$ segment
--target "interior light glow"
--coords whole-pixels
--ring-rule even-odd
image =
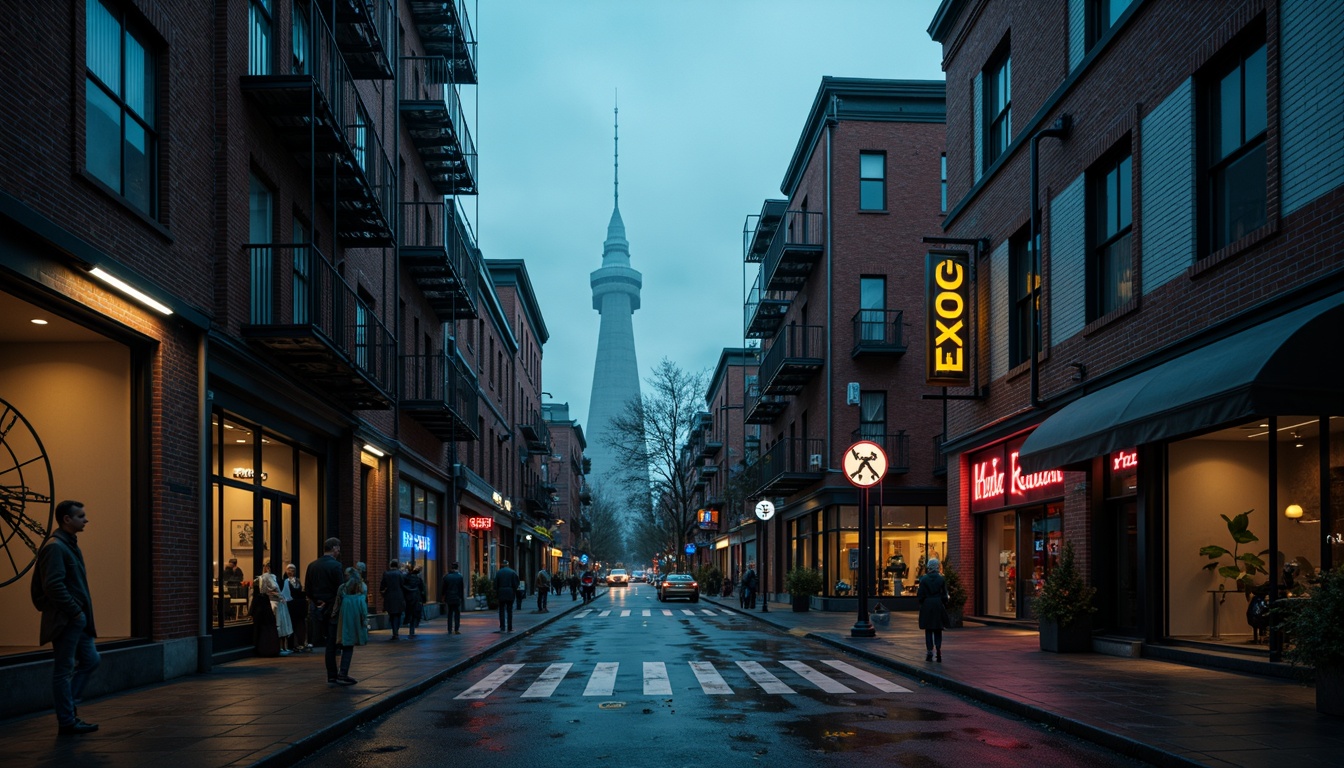
[[[122,293],[165,315],[172,315],[173,311],[165,305],[98,267],[89,270],[91,274]]]
[[[36,325],[47,325],[48,321],[44,319],[38,318],[33,318],[30,322]]]

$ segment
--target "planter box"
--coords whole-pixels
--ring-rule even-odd
[[[1067,627],[1060,627],[1055,621],[1043,619],[1039,622],[1040,638],[1040,646],[1042,651],[1061,653],[1079,653],[1091,651],[1091,621],[1081,621]]]
[[[806,612],[810,610],[810,604],[811,596],[807,595],[793,595],[791,598],[791,607],[794,612]]]

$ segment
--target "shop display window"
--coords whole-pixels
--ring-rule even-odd
[[[874,506],[871,511],[875,531],[872,570],[871,596],[913,596],[917,579],[924,574],[924,563],[933,556],[944,560],[947,549],[947,510],[945,506]],[[822,571],[826,595],[851,596],[856,594],[860,577],[858,510],[857,506],[843,506],[824,511],[827,525],[814,535],[807,523],[821,524],[822,513],[790,523],[789,530],[792,542],[790,567],[813,567]]]

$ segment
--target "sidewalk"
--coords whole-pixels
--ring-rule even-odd
[[[1344,722],[1315,713],[1313,689],[1291,681],[1198,668],[1168,662],[1091,654],[1063,655],[1040,653],[1036,631],[974,625],[944,633],[944,663],[925,663],[923,637],[913,613],[896,613],[875,638],[850,638],[855,614],[792,612],[786,603],[771,603],[769,612],[743,612],[793,634],[807,636],[921,680],[1160,766],[1222,766],[1316,768],[1340,765],[1344,747]],[[360,683],[350,687],[327,686],[321,651],[281,658],[253,658],[218,666],[209,672],[84,702],[81,715],[101,726],[100,732],[82,737],[58,737],[50,711],[0,722],[0,750],[9,766],[58,766],[97,764],[103,768],[157,764],[178,768],[288,765],[444,680],[584,604],[552,596],[550,614],[535,614],[533,598],[515,617],[515,633],[499,635],[494,611],[465,612],[460,635],[447,635],[442,618],[422,626],[416,639],[390,643],[388,630],[372,632],[369,646],[356,648],[351,673]],[[737,600],[705,598],[706,602],[737,612]]]
[[[788,603],[772,603],[764,614],[758,607],[747,614],[795,634],[803,634],[937,686],[1108,747],[1120,753],[1162,766],[1220,766],[1318,768],[1344,765],[1344,722],[1316,713],[1314,689],[1298,682],[1194,667],[1169,662],[1091,654],[1056,654],[1040,652],[1037,631],[978,625],[944,631],[943,663],[925,662],[924,635],[913,612],[892,613],[889,626],[877,628],[877,638],[852,638],[849,633],[857,618],[854,613],[792,612]],[[702,598],[723,607],[739,611],[737,598]]]
[[[141,768],[152,765],[192,768],[290,765],[504,647],[517,643],[541,627],[584,605],[565,596],[550,596],[550,613],[535,614],[535,597],[528,598],[523,609],[514,613],[514,633],[499,635],[496,611],[464,611],[460,635],[448,635],[443,617],[421,625],[416,638],[389,642],[390,630],[371,631],[369,645],[355,648],[350,674],[360,682],[352,687],[327,685],[323,649],[287,657],[251,658],[216,666],[212,671],[85,701],[80,707],[80,716],[101,726],[98,732],[83,736],[58,736],[55,718],[50,711],[0,721],[0,751],[8,766],[67,768],[80,765],[97,765],[101,768]]]

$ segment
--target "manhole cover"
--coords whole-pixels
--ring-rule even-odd
[[[613,701],[608,702],[603,702],[598,705],[600,709],[618,709],[626,706],[626,702]]]

